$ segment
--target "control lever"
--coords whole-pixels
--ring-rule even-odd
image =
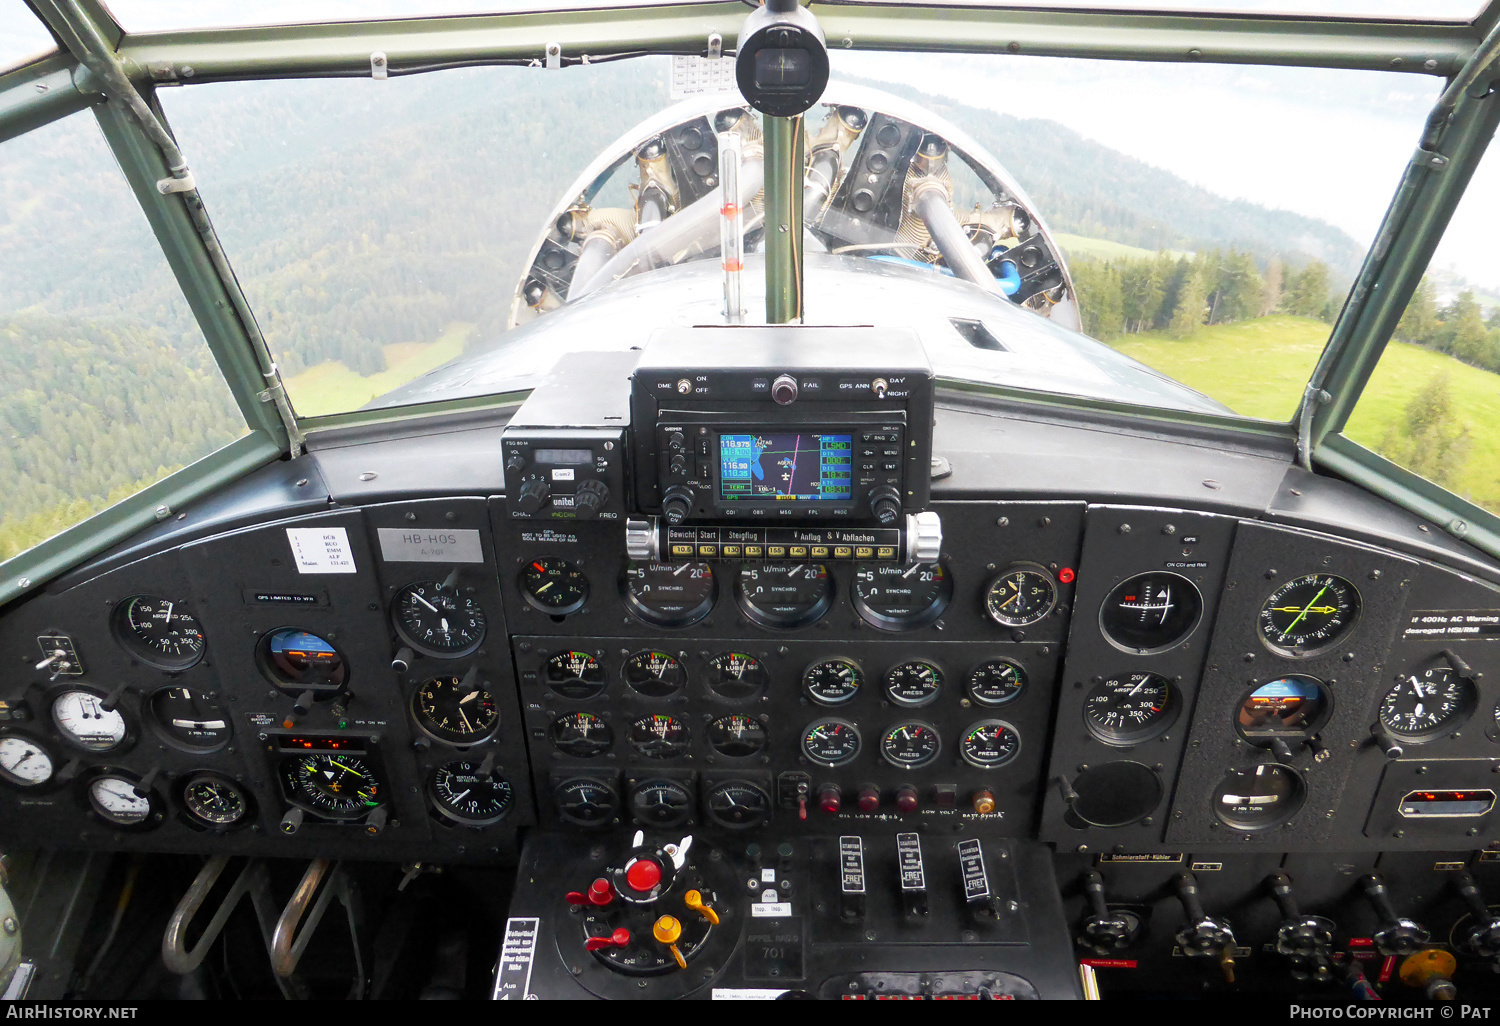
[[[409,647],[401,647],[392,659],[391,665],[392,669],[400,673],[406,672],[410,669],[415,657],[413,650]]]
[[[1445,649],[1441,654],[1459,676],[1466,679],[1477,686],[1483,674],[1475,671],[1469,664],[1452,649]]]
[[[1374,742],[1382,751],[1389,760],[1395,760],[1401,758],[1404,754],[1404,746],[1380,728],[1380,724],[1371,727],[1371,735]]]
[[[679,950],[676,943],[681,936],[682,930],[680,922],[674,917],[667,915],[662,915],[654,922],[652,930],[654,938],[659,942],[667,946],[675,961],[680,969],[687,969],[686,960]]]
[[[1466,929],[1461,944],[1469,953],[1500,963],[1500,917],[1488,907],[1475,881],[1467,870],[1462,870],[1454,879],[1455,886],[1473,916],[1474,923]]]
[[[1370,874],[1361,878],[1360,885],[1365,896],[1377,914],[1379,926],[1372,936],[1378,951],[1385,956],[1407,956],[1415,953],[1428,943],[1429,931],[1414,921],[1396,915],[1383,880],[1379,875]]]
[[[1107,955],[1124,949],[1135,941],[1139,927],[1139,921],[1134,917],[1109,909],[1106,899],[1103,877],[1096,871],[1090,870],[1083,876],[1083,888],[1091,913],[1081,924],[1079,943],[1101,955]]]
[[[122,696],[126,689],[127,685],[123,683],[119,685],[100,702],[100,708],[107,712],[113,712],[117,707]]]
[[[625,948],[629,946],[632,939],[629,930],[622,928],[618,928],[608,935],[590,937],[585,942],[585,950],[590,951],[596,951],[611,948]]]
[[[1288,960],[1292,977],[1299,980],[1314,980],[1325,982],[1332,978],[1331,954],[1333,943],[1332,923],[1319,917],[1302,915],[1292,889],[1292,882],[1286,874],[1279,871],[1268,876],[1266,882],[1283,916],[1276,933],[1276,951]]]
[[[1217,960],[1227,983],[1235,983],[1235,969],[1234,950],[1236,942],[1231,926],[1226,920],[1206,915],[1200,900],[1196,879],[1191,873],[1182,872],[1175,879],[1175,890],[1187,916],[1188,924],[1175,935],[1176,942],[1187,956],[1212,957]]]
[[[160,766],[154,766],[145,774],[139,782],[134,785],[133,790],[136,795],[143,798],[148,797],[155,782],[161,772]]]
[[[459,578],[459,569],[456,565],[446,578],[441,582],[439,586],[441,590],[452,591],[456,591]]]

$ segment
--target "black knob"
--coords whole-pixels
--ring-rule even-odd
[[[669,463],[669,469],[671,474],[675,476],[686,476],[688,467],[686,457],[680,454],[671,457]]]
[[[575,500],[575,515],[582,519],[591,519],[596,516],[608,497],[609,493],[608,487],[601,482],[590,480],[579,485]]]
[[[1491,911],[1471,875],[1466,870],[1460,872],[1454,880],[1456,886],[1469,909],[1472,917],[1471,923],[1465,931],[1462,943],[1463,947],[1474,955],[1493,960],[1500,960],[1500,917]]]
[[[872,516],[880,524],[889,526],[895,524],[899,518],[902,510],[899,492],[893,487],[886,486],[873,490],[870,494],[870,504]]]
[[[540,475],[533,474],[528,476],[521,482],[516,499],[516,508],[524,514],[531,515],[540,510],[550,495],[550,483]]]
[[[526,459],[518,452],[514,452],[507,458],[506,465],[507,471],[514,472],[519,470],[526,465]]]
[[[773,381],[771,388],[771,396],[778,405],[788,405],[796,400],[798,393],[798,381],[790,375],[782,374]]]
[[[1080,928],[1080,944],[1102,955],[1122,950],[1134,942],[1139,929],[1139,920],[1134,916],[1109,909],[1105,896],[1103,878],[1095,871],[1089,871],[1084,878],[1084,893],[1090,907],[1091,915],[1084,920]]]
[[[664,496],[662,505],[663,515],[669,524],[676,525],[681,524],[692,512],[695,495],[692,490],[682,486],[675,486],[668,489]]]
[[[415,658],[413,650],[409,647],[401,647],[393,658],[391,665],[393,670],[403,673],[409,670]]]
[[[682,451],[685,445],[685,437],[682,431],[673,431],[668,436],[668,447],[670,452],[678,452]]]
[[[1378,915],[1379,927],[1372,936],[1377,949],[1383,956],[1407,956],[1415,953],[1427,944],[1430,936],[1428,931],[1418,923],[1396,915],[1382,878],[1372,874],[1361,878],[1360,884],[1366,897]]]
[[[1227,921],[1206,915],[1202,906],[1195,878],[1189,873],[1180,873],[1175,880],[1175,888],[1189,923],[1176,934],[1175,939],[1186,955],[1217,956],[1226,951],[1232,952],[1235,945],[1235,939],[1232,929]]]
[[[1388,759],[1393,760],[1401,758],[1404,753],[1404,747],[1397,741],[1377,726],[1372,731],[1372,736],[1375,743],[1383,752]]]

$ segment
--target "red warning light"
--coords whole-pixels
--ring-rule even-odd
[[[1073,569],[1069,568],[1064,568],[1059,571],[1058,577],[1060,582],[1066,584],[1072,583],[1075,579],[1075,573]]]

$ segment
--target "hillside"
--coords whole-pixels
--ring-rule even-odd
[[[1292,417],[1302,390],[1326,342],[1330,325],[1308,318],[1273,316],[1227,325],[1206,327],[1179,341],[1155,331],[1112,343],[1113,347],[1217,399],[1245,416],[1284,421]],[[1351,439],[1380,452],[1399,442],[1409,403],[1437,376],[1446,376],[1449,400],[1456,412],[1454,429],[1468,428],[1468,449],[1449,487],[1484,507],[1500,512],[1500,375],[1470,366],[1451,357],[1402,342],[1390,343],[1346,429]]]

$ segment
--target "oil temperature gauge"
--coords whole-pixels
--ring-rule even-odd
[[[1007,764],[1017,757],[1021,748],[1021,738],[1016,728],[1004,720],[988,719],[977,722],[965,730],[960,742],[960,754],[967,763],[979,769],[993,769]]]
[[[622,671],[625,682],[634,692],[648,697],[659,698],[674,694],[687,684],[687,674],[679,659],[664,651],[650,650],[634,653],[626,659]]]
[[[740,652],[725,652],[712,657],[708,664],[710,674],[708,685],[713,693],[726,700],[739,701],[755,697],[763,693],[769,682],[769,675],[760,659],[753,655]]]
[[[934,726],[923,721],[912,720],[896,724],[882,735],[880,746],[881,754],[888,763],[899,768],[909,769],[928,765],[937,759],[942,747],[939,733]]]
[[[585,700],[594,698],[603,693],[607,685],[604,671],[598,660],[590,653],[579,651],[567,651],[554,654],[545,663],[543,675],[551,691],[561,697],[574,700]]]
[[[690,741],[690,733],[687,725],[677,718],[669,715],[658,714],[643,717],[630,724],[629,740],[640,756],[656,759],[676,758],[687,753]]]
[[[721,755],[732,758],[741,758],[759,754],[767,745],[767,733],[763,724],[753,717],[741,714],[731,714],[714,719],[708,726],[709,744]]]
[[[614,737],[611,726],[599,716],[590,712],[573,712],[560,717],[553,722],[549,731],[552,742],[557,749],[567,755],[577,758],[591,758],[610,750]]]

